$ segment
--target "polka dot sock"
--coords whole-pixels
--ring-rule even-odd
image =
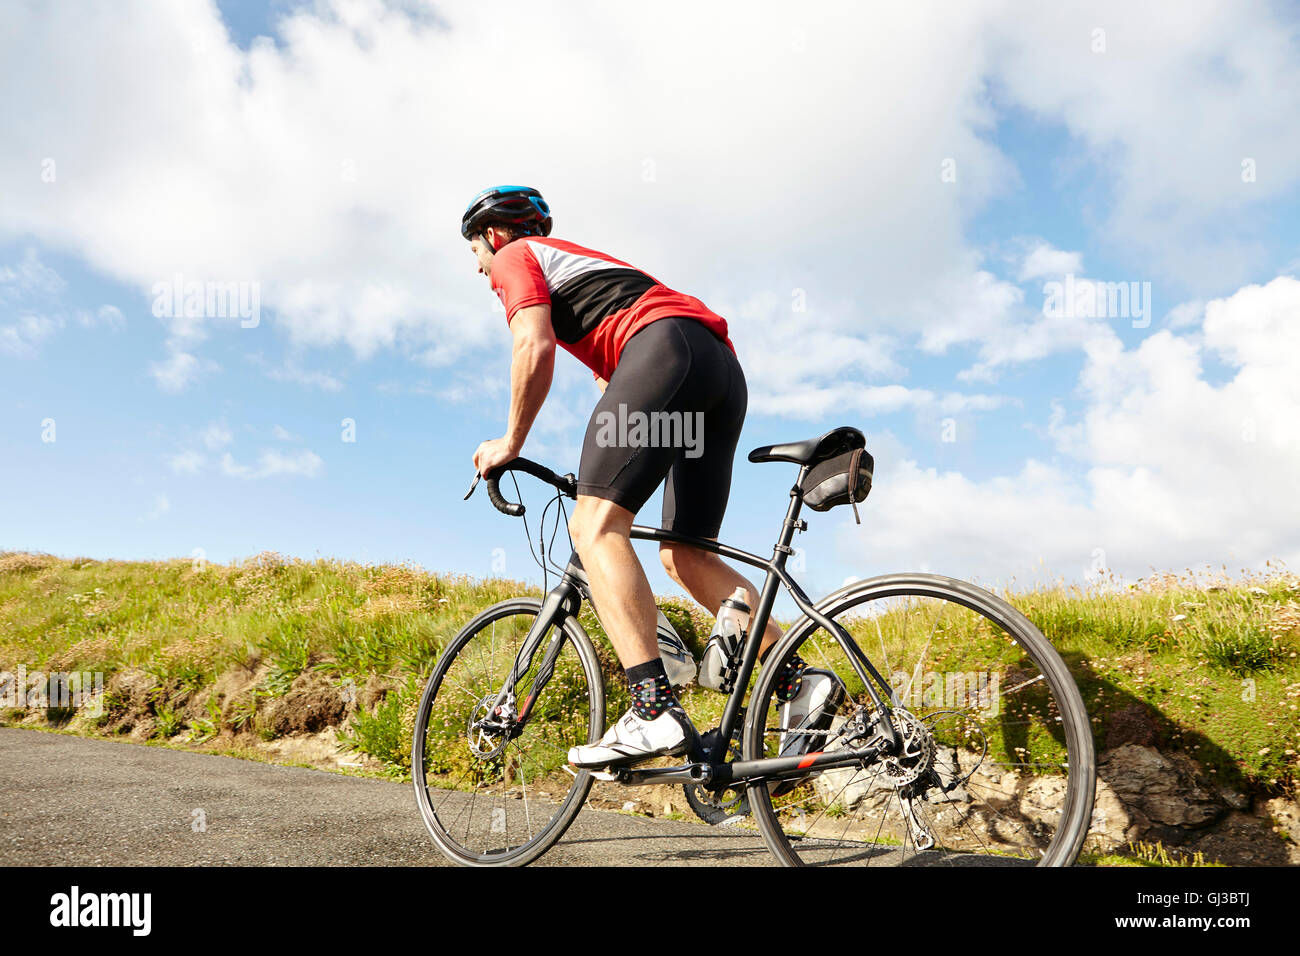
[[[777,700],[788,702],[798,695],[802,684],[802,674],[808,666],[796,653],[783,666],[777,680],[776,693]]]
[[[679,706],[665,672],[662,659],[657,659],[626,669],[628,684],[634,712],[643,719],[654,720],[674,705]]]

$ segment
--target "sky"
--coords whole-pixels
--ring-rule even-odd
[[[97,558],[238,560],[264,550],[540,581],[521,523],[494,512],[481,492],[466,502],[475,447],[505,432],[511,342],[505,318],[458,230],[459,217],[475,192],[500,182],[536,185],[553,207],[555,235],[626,260],[727,317],[751,395],[722,539],[770,555],[796,469],[744,461],[747,449],[852,425],[865,432],[877,471],[859,526],[847,508],[811,515],[792,567],[812,594],[873,574],[919,569],[1006,587],[1206,567],[1300,563],[1300,85],[1300,8],[1277,3],[916,3],[903,5],[738,3],[566,4],[327,0],[315,2],[18,2],[0,6],[0,546]],[[576,473],[583,434],[598,394],[586,369],[561,352],[550,394],[522,454]],[[545,493],[521,478],[534,548]],[[638,546],[656,592],[674,593],[650,546]],[[638,520],[658,523],[659,494]]]

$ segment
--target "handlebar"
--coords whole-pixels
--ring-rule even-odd
[[[545,466],[522,457],[518,457],[492,470],[491,474],[487,476],[487,493],[490,501],[497,510],[510,516],[518,517],[525,513],[525,506],[521,503],[509,502],[499,493],[499,479],[508,472],[519,471],[529,474],[556,488],[560,493],[576,499],[577,483],[574,475],[570,473],[561,477]],[[475,489],[481,476],[477,474],[464,499],[468,499]]]

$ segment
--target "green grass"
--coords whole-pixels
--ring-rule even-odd
[[[153,562],[98,561],[0,552],[0,670],[90,670],[110,676],[131,667],[146,670],[161,688],[151,708],[158,734],[208,740],[223,732],[269,733],[258,723],[265,704],[287,692],[297,677],[312,668],[361,689],[374,680],[388,690],[381,705],[360,711],[343,733],[352,746],[381,760],[396,774],[409,772],[410,720],[424,680],[443,647],[473,615],[500,600],[539,592],[509,580],[432,575],[411,567],[291,560],[266,553],[233,565],[198,565],[188,560]],[[1152,727],[1162,751],[1188,753],[1220,782],[1273,794],[1293,790],[1299,781],[1300,707],[1300,582],[1293,574],[1273,573],[1207,584],[1170,575],[1151,579],[1134,588],[1041,587],[1013,595],[1011,601],[1038,625],[1066,659],[1086,700],[1099,750],[1124,734],[1136,715]],[[260,685],[231,702],[227,712],[185,717],[187,702],[210,689],[220,675],[263,667]],[[629,705],[619,664],[589,606],[580,619],[596,643],[607,685],[607,716],[615,717]],[[663,609],[698,658],[712,622],[710,615],[686,601],[667,599]],[[725,700],[712,692],[689,688],[683,700],[702,730],[717,725]],[[1059,744],[1049,736],[1004,740],[994,732],[989,751],[1051,757]],[[1014,670],[1017,652],[988,633],[954,630],[948,635],[997,655],[998,666]]]
[[[1130,843],[1121,851],[1102,854],[1080,854],[1079,865],[1130,867],[1221,867],[1226,865],[1215,861],[1207,861],[1203,853],[1199,852],[1189,855],[1175,851],[1171,854],[1159,841],[1152,843],[1140,842]]]
[[[175,708],[167,704],[158,704],[156,708],[156,724],[155,735],[165,739],[169,739],[178,735],[184,725],[184,715]]]

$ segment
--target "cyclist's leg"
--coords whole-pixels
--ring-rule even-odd
[[[742,369],[731,350],[702,326],[690,332],[697,362],[708,367],[706,379],[714,385],[706,399],[697,401],[697,407],[708,407],[700,416],[699,441],[677,457],[668,475],[664,493],[662,528],[716,540],[728,502],[735,453],[747,406],[747,389]],[[744,587],[754,603],[759,593],[753,583],[723,561],[720,556],[688,545],[662,543],[659,556],[667,573],[711,612],[738,587]],[[769,620],[760,649],[765,652],[783,633],[780,628]],[[683,411],[691,413],[690,396],[683,404]]]
[[[657,611],[651,587],[631,544],[629,531],[634,519],[634,513],[612,501],[594,496],[580,495],[569,525],[576,549],[587,573],[595,609],[624,669],[659,658],[656,630]]]
[[[759,592],[752,582],[722,560],[720,556],[686,545],[665,543],[660,545],[660,558],[667,573],[691,595],[693,599],[711,612],[716,612],[724,598],[729,597],[737,587],[745,588],[750,597],[751,607],[756,603]],[[782,636],[783,632],[769,617],[760,648],[760,654],[765,655],[767,650]]]
[[[658,658],[655,605],[649,583],[631,545],[628,533],[635,515],[663,481],[679,449],[649,442],[646,428],[636,426],[674,406],[692,376],[691,344],[677,326],[686,320],[663,319],[643,328],[626,344],[617,367],[591,417],[584,440],[578,483],[578,503],[568,526],[589,578],[595,607],[625,669]]]

